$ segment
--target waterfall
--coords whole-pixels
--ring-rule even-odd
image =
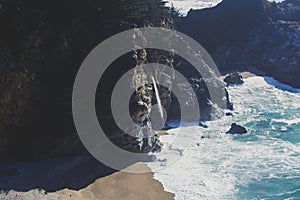
[[[153,76],[152,77],[153,83],[155,91],[155,93],[157,101],[158,106],[161,119],[162,120],[164,121],[163,112],[163,110],[160,97],[159,94],[159,93],[156,82]]]

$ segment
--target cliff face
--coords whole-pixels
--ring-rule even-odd
[[[193,10],[189,11],[188,16],[184,18],[179,22],[178,29],[186,33],[194,38],[207,48],[207,50],[213,50],[216,48],[228,44],[235,43],[246,40],[249,32],[255,25],[259,23],[263,17],[262,15],[264,8],[264,6],[260,0],[224,0],[219,4],[215,7],[201,10]]]
[[[140,1],[130,0],[127,6],[123,1],[115,0],[110,1],[94,0],[83,1],[79,0],[56,0],[52,1],[24,0],[0,0],[0,94],[0,160],[2,155],[8,159],[16,158],[25,159],[36,159],[56,152],[63,153],[67,146],[76,146],[81,143],[77,141],[76,132],[73,123],[71,105],[71,97],[74,79],[83,60],[92,49],[102,41],[115,34],[133,27],[148,24],[159,25],[164,18],[168,16],[168,12],[159,1],[154,0],[148,5]],[[156,12],[144,12],[149,8],[153,8]],[[118,71],[112,75],[118,76]]]
[[[28,0],[0,0],[0,94],[0,159],[18,159],[25,160],[38,159],[56,155],[65,155],[71,153],[82,152],[82,146],[77,136],[72,117],[71,100],[74,79],[83,60],[94,47],[107,38],[117,33],[134,27],[153,26],[160,26],[171,29],[173,26],[169,11],[161,0],[113,0],[109,1],[99,0],[54,0],[50,1]],[[105,72],[107,76],[103,77],[96,95],[97,103],[96,107],[100,124],[110,133],[109,137],[121,146],[127,145],[129,141],[117,129],[115,123],[111,121],[110,100],[110,95],[116,81],[131,68],[135,67],[136,63],[132,58],[132,54],[126,54],[119,59]],[[187,79],[194,78],[193,83],[198,87],[196,92],[201,99],[201,105],[205,113],[201,113],[206,119],[210,119],[212,112],[210,107],[209,96],[206,91],[199,88],[199,78],[188,75]],[[159,51],[148,50],[148,61],[158,61],[162,64],[167,64],[166,60],[173,60]],[[170,106],[171,100],[170,92],[161,88],[159,92],[163,95],[162,101],[166,106],[176,111],[176,106]],[[225,93],[224,86],[218,82],[223,90],[220,99],[224,97]]]
[[[179,30],[193,37],[209,51],[221,71],[232,70],[250,70],[256,68],[281,81],[296,87],[300,87],[299,74],[300,76],[300,59],[299,55],[300,51],[300,34],[299,30],[300,10],[299,1],[295,0],[287,0],[281,3],[271,3],[264,0],[225,0],[217,6],[209,9],[190,11],[186,18],[182,18],[179,24]]]

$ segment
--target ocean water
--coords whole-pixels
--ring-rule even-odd
[[[154,170],[154,177],[162,183],[166,190],[175,193],[176,200],[189,199],[187,200],[201,199],[300,199],[300,93],[292,93],[298,91],[291,88],[283,87],[284,85],[274,81],[270,85],[270,77],[253,77],[245,80],[245,85],[229,87],[229,93],[235,107],[234,116],[206,123],[210,128],[204,128],[197,126],[184,127],[171,130],[169,135],[160,137],[164,145],[161,153],[156,154],[157,160],[147,164]],[[228,135],[224,133],[229,130],[231,123],[237,123],[247,128],[250,133],[243,135]]]

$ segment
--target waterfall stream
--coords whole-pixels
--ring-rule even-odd
[[[163,110],[160,97],[159,94],[159,93],[156,82],[154,77],[152,76],[153,83],[156,97],[159,110],[159,113],[162,121],[164,121]]]

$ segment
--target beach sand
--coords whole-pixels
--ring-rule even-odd
[[[95,200],[99,199],[120,200],[118,199],[127,200],[138,200],[142,199],[149,200],[169,200],[174,199],[174,194],[169,193],[164,191],[163,187],[161,183],[153,179],[153,173],[135,174],[131,174],[123,172],[118,172],[112,175],[96,180],[94,183],[80,191],[73,191],[66,189],[62,191],[57,192],[57,196],[62,199]],[[147,167],[144,165],[139,163],[140,167]]]
[[[139,168],[139,171],[143,170],[148,172],[141,174],[135,174],[123,172],[116,172],[109,175],[104,175],[110,171],[104,166],[98,163],[93,159],[89,157],[84,157],[61,161],[62,160],[55,161],[51,160],[46,162],[41,162],[29,164],[13,165],[4,166],[4,168],[11,167],[18,168],[19,174],[11,175],[6,177],[0,176],[0,199],[11,200],[31,200],[35,199],[44,200],[118,200],[169,200],[174,199],[174,194],[165,192],[161,183],[153,178],[153,174],[149,168],[143,163],[134,164],[129,168]]]
[[[156,134],[160,136],[168,135],[169,134],[167,130],[162,130],[160,131],[156,131]]]

